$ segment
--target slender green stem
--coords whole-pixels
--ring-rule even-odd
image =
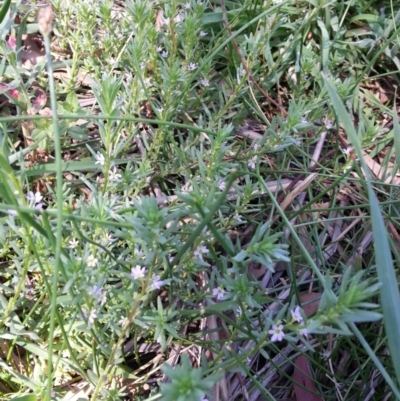
[[[57,106],[51,54],[50,45],[50,40],[49,35],[44,35],[46,53],[48,70],[48,76],[53,126],[56,167],[56,186],[57,208],[57,218],[55,256],[55,260],[52,283],[50,323],[48,345],[48,369],[47,373],[48,379],[45,400],[51,400],[52,382],[52,363],[54,335],[57,310],[57,301],[58,275],[61,265],[62,231],[63,196],[62,154],[61,153],[61,141],[58,123]]]

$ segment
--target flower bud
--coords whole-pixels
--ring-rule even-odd
[[[53,11],[51,5],[47,5],[47,6],[40,9],[37,20],[38,20],[39,30],[43,36],[45,36],[49,35],[52,29],[52,23],[54,16]]]

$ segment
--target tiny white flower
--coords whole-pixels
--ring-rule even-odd
[[[164,281],[160,280],[160,276],[155,274],[152,274],[151,282],[152,280],[151,287],[153,289],[160,289],[163,284],[163,282]]]
[[[157,110],[157,112],[161,114],[163,111],[164,110],[163,107],[159,107],[155,109]]]
[[[329,130],[333,128],[332,121],[328,119],[323,119],[323,123],[324,123],[327,130]]]
[[[162,47],[161,46],[157,46],[156,50],[157,52],[161,52],[162,51]]]
[[[233,217],[236,221],[241,222],[243,222],[242,217],[241,215],[236,212],[235,213]]]
[[[208,87],[210,86],[210,81],[208,79],[204,78],[205,79],[201,79],[200,82],[203,86]]]
[[[219,179],[217,184],[218,188],[222,191],[225,190],[226,186],[226,184],[224,180],[220,179]]]
[[[353,151],[353,147],[351,146],[347,147],[349,148],[343,149],[343,153],[346,155],[351,155],[349,154]]]
[[[209,251],[207,247],[203,245],[199,245],[194,252],[194,256],[199,257],[197,258],[203,259],[203,255],[208,253]]]
[[[103,305],[105,304],[107,295],[105,291],[104,293],[101,288],[96,285],[94,285],[91,290],[91,294],[96,298],[97,302]]]
[[[122,177],[122,175],[118,173],[117,174],[117,170],[115,166],[113,166],[109,171],[109,180],[112,181],[119,181]]]
[[[110,233],[106,233],[102,239],[101,243],[103,244],[101,245],[107,245],[111,243],[112,241],[113,243],[113,238],[111,234]]]
[[[219,287],[215,288],[214,287],[212,294],[213,292],[213,297],[215,297],[219,300],[222,300],[225,294],[225,290],[223,288]]]
[[[68,248],[70,249],[74,249],[78,246],[79,242],[77,239],[74,238],[69,241],[69,245]]]
[[[268,333],[272,335],[271,340],[273,342],[280,341],[284,338],[285,334],[283,331],[283,325],[278,325],[280,326],[273,325],[271,330],[268,331]]]
[[[146,68],[146,64],[143,62],[141,62],[140,65],[140,69],[144,70]]]
[[[119,319],[118,323],[120,326],[125,326],[128,322],[128,318],[123,316],[121,316],[120,321]]]
[[[89,257],[87,259],[87,263],[88,267],[96,267],[98,263],[98,259],[93,256],[94,255],[89,255]]]
[[[300,308],[301,307],[297,306],[292,310],[291,309],[291,314],[293,319],[299,323],[303,323],[304,321],[302,316],[300,312]]]
[[[201,30],[199,35],[201,36],[199,37],[203,37],[207,36],[207,33]]]
[[[301,123],[303,123],[303,124],[308,122],[306,117],[302,117],[301,119]]]
[[[189,8],[190,10],[191,6],[189,2],[188,2],[183,5],[184,9],[188,10]]]
[[[188,66],[188,70],[191,71],[195,70],[197,68],[197,64],[193,62],[190,62]]]
[[[182,21],[182,17],[178,14],[177,14],[174,19],[175,24],[176,23],[180,23]]]
[[[309,333],[307,329],[305,328],[303,328],[299,330],[300,334],[305,337],[307,338],[309,335]]]
[[[246,74],[246,70],[244,68],[240,68],[239,71],[239,75],[241,76],[245,76]]]
[[[168,56],[168,51],[162,51],[161,54],[162,57],[165,58]]]
[[[96,310],[94,309],[93,308],[90,312],[90,314],[88,318],[89,323],[93,324],[95,319],[97,318]]]
[[[256,164],[257,160],[257,156],[253,156],[252,158],[248,160],[248,166],[253,169],[255,169]]]
[[[96,160],[95,164],[98,164],[102,166],[105,164],[105,159],[104,155],[99,152],[97,152],[97,155],[95,155]]]
[[[136,265],[135,267],[131,269],[131,277],[135,280],[142,278],[144,278],[147,273],[147,269],[146,271],[145,267],[141,267],[140,265]]]
[[[166,18],[163,20],[164,24],[165,25],[169,25],[170,23],[170,18]]]
[[[237,316],[238,314],[239,316],[242,315],[243,311],[242,313],[242,310],[240,306],[236,309]]]
[[[259,143],[258,145],[257,143],[253,145],[254,152],[255,151],[257,151],[259,147]]]
[[[12,216],[13,217],[17,216],[17,214],[18,214],[16,210],[10,209],[7,210],[8,215]]]
[[[29,192],[26,198],[27,198],[27,200],[35,205],[35,204],[40,203],[43,198],[43,196],[41,196],[40,192],[32,193],[34,192],[30,191]]]

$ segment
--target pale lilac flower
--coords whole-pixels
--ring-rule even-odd
[[[109,171],[109,172],[108,176],[110,181],[119,181],[122,177],[122,175],[118,173],[117,174],[117,170],[115,166],[113,166]]]
[[[121,316],[120,321],[119,319],[118,323],[120,326],[125,326],[128,322],[128,318],[123,316]]]
[[[220,179],[219,179],[217,184],[218,188],[222,191],[225,190],[226,186],[226,184],[224,180]]]
[[[77,239],[74,238],[69,241],[69,245],[68,248],[70,249],[74,249],[78,246],[79,242]]]
[[[98,263],[98,259],[93,256],[94,255],[89,255],[89,257],[87,259],[87,263],[88,267],[96,267]]]
[[[309,335],[309,333],[307,329],[305,328],[303,328],[299,330],[300,334],[301,335],[307,338]]]
[[[96,285],[94,285],[91,290],[91,293],[96,299],[99,304],[104,305],[106,301],[106,292],[103,292],[101,288]]]
[[[201,79],[200,82],[203,86],[208,87],[210,86],[210,81],[208,79],[204,78],[205,79]]]
[[[242,313],[242,308],[239,306],[236,310],[236,312],[238,316],[242,315],[243,311]]]
[[[133,267],[131,270],[131,277],[135,280],[142,278],[144,278],[147,273],[147,269],[146,271],[145,267],[141,267],[140,265],[136,265],[134,269]]]
[[[324,123],[327,130],[329,130],[333,128],[332,121],[328,119],[323,119],[323,123]]]
[[[161,52],[162,51],[162,47],[161,46],[157,46],[156,50],[157,52]]]
[[[174,19],[175,24],[176,23],[180,23],[182,20],[182,18],[178,13]]]
[[[242,217],[241,215],[236,212],[235,213],[233,217],[236,221],[241,222],[243,222]]]
[[[304,323],[303,317],[302,316],[300,312],[300,308],[301,307],[297,306],[292,310],[291,309],[291,314],[293,319],[299,323]]]
[[[96,310],[94,309],[93,308],[90,312],[90,316],[89,314],[88,319],[89,323],[93,324],[95,319],[97,318]]]
[[[41,196],[40,192],[33,193],[32,191],[29,191],[28,195],[26,197],[28,201],[36,205],[36,204],[40,203],[43,198],[43,196]]]
[[[253,145],[254,152],[255,151],[257,151],[259,147],[259,143],[258,145],[257,143]]]
[[[165,58],[168,56],[168,51],[162,51],[161,54],[162,57]]]
[[[17,216],[17,214],[18,214],[16,210],[12,209],[8,209],[7,211],[8,215],[9,215],[13,217]]]
[[[244,68],[240,68],[239,71],[239,75],[241,76],[245,76],[246,74],[246,70]]]
[[[170,18],[165,18],[163,19],[164,25],[169,25],[170,23]]]
[[[190,2],[188,2],[183,5],[184,9],[186,9],[187,10],[191,8]]]
[[[155,274],[152,274],[151,282],[152,280],[151,287],[153,289],[160,289],[163,284],[163,282],[164,281],[160,280],[160,276]]]
[[[208,253],[209,251],[207,247],[203,245],[199,245],[194,252],[194,256],[198,257],[199,259],[203,259],[203,255]]]
[[[163,107],[159,107],[155,109],[157,110],[157,112],[161,114],[163,111],[164,110]]]
[[[190,62],[188,66],[188,70],[191,71],[195,70],[197,68],[197,64],[193,62]]]
[[[346,155],[351,155],[349,154],[353,151],[353,147],[351,146],[347,147],[349,148],[343,149],[343,153]]]
[[[308,122],[306,117],[302,117],[301,119],[301,123],[302,123],[304,124]]]
[[[207,36],[207,33],[201,30],[199,35],[201,36],[199,37],[203,37]]]
[[[257,156],[253,156],[249,161],[248,159],[248,166],[253,169],[255,169],[255,164],[257,161]]]
[[[112,235],[110,233],[106,233],[103,238],[101,242],[103,246],[104,245],[107,245],[111,243],[112,243],[113,239]]]
[[[273,342],[280,341],[284,338],[285,334],[283,331],[283,325],[278,325],[280,326],[273,325],[271,330],[268,331],[268,333],[272,335],[271,340]]]
[[[98,165],[104,166],[105,162],[105,158],[104,155],[99,152],[95,156],[96,161],[95,164],[100,164]]]
[[[93,324],[94,323],[94,319],[97,317],[96,310],[94,309],[91,310],[89,314],[86,308],[82,308],[82,310],[84,317],[88,319],[89,323]]]
[[[210,401],[207,399],[209,398],[203,397],[198,401]]]
[[[225,290],[222,288],[220,287],[216,287],[218,288],[214,288],[212,293],[213,295],[214,298],[215,296],[218,300],[222,300],[225,294]]]

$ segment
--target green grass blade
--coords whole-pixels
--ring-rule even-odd
[[[397,341],[400,337],[400,317],[398,311],[398,307],[400,304],[400,295],[387,235],[387,232],[377,199],[370,182],[370,174],[364,159],[361,146],[355,129],[348,113],[334,86],[324,77],[325,85],[338,118],[341,122],[346,133],[360,161],[362,167],[366,175],[366,185],[368,190],[374,238],[375,257],[379,282],[381,283],[381,303],[383,312],[385,328],[392,359],[398,381],[400,381],[400,348]]]
[[[3,5],[0,10],[0,23],[3,22],[4,19],[9,9],[11,4],[11,0],[5,0],[4,4]]]

